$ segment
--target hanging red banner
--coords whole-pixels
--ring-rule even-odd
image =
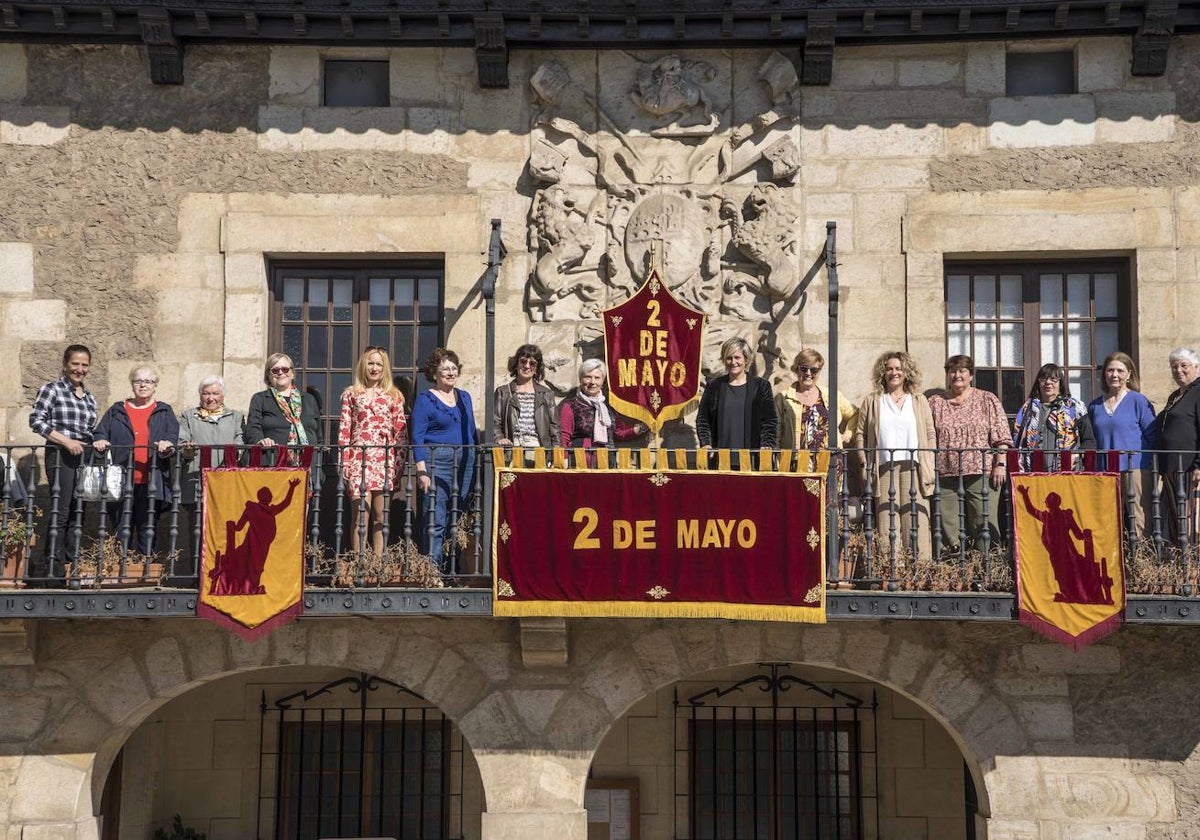
[[[1015,554],[1019,613],[1021,622],[1037,632],[1076,650],[1117,630],[1123,621],[1125,606],[1120,478],[1119,474],[1071,473],[1014,474],[1012,499],[1016,534]]]
[[[251,641],[297,617],[301,613],[304,576],[304,538],[308,475],[307,469],[257,469],[230,468],[203,471],[204,515],[197,615],[219,623]]]
[[[603,313],[606,356],[609,370],[609,400],[616,410],[647,425],[656,433],[664,423],[681,416],[698,393],[706,315],[679,302],[661,279],[656,269],[651,269],[646,281],[634,295]]]
[[[493,531],[495,615],[556,616],[690,617],[824,622],[824,476],[819,474],[657,470],[497,468]]]

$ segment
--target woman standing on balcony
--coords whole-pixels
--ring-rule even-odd
[[[1089,402],[1088,411],[1099,449],[1120,452],[1119,467],[1123,475],[1122,510],[1126,505],[1127,493],[1132,495],[1134,526],[1139,540],[1144,536],[1146,520],[1145,505],[1152,499],[1150,458],[1144,451],[1154,449],[1155,411],[1150,401],[1140,393],[1140,382],[1133,360],[1124,352],[1115,352],[1106,357],[1103,364],[1103,395]],[[1107,467],[1112,470],[1115,466],[1110,459]]]
[[[843,447],[851,443],[858,419],[858,411],[842,394],[838,393],[837,406],[838,423],[836,440],[830,440],[830,412],[827,393],[817,381],[826,361],[817,350],[809,348],[799,352],[790,370],[797,377],[792,386],[776,395],[774,399],[778,422],[778,448],[785,450],[807,450],[814,453],[830,447],[831,442]]]
[[[606,401],[604,390],[606,371],[604,363],[598,359],[587,359],[579,367],[579,385],[575,395],[563,400],[559,407],[559,421],[561,446],[569,448],[614,448],[617,441],[630,440],[646,431],[646,427],[639,423],[630,423],[622,416],[612,411]],[[589,466],[596,466],[595,452],[588,452],[587,457]]]
[[[1200,386],[1200,358],[1192,348],[1181,347],[1171,351],[1168,359],[1172,376],[1178,387],[1172,392],[1158,417],[1156,443],[1161,452],[1158,457],[1162,479],[1161,508],[1171,539],[1181,540],[1186,536],[1189,542],[1195,538],[1195,522],[1183,526],[1195,515],[1191,513],[1200,485]]]
[[[267,447],[280,445],[293,446],[320,446],[322,442],[320,416],[320,411],[314,396],[300,391],[295,384],[295,372],[292,359],[284,353],[274,353],[268,357],[264,370],[264,381],[268,388],[253,395],[250,402],[245,431],[245,443]]]
[[[423,532],[427,537],[427,552],[440,569],[446,570],[446,554],[453,554],[453,547],[445,544],[447,535],[456,524],[450,520],[452,515],[461,516],[467,512],[474,479],[475,447],[478,437],[470,395],[465,390],[455,387],[461,372],[459,357],[452,350],[437,348],[428,355],[423,372],[433,386],[419,394],[414,401],[411,432],[419,489],[422,495]]]
[[[342,395],[338,442],[341,453],[342,473],[351,502],[351,548],[357,554],[360,549],[360,510],[363,497],[369,499],[370,518],[367,530],[375,554],[381,556],[384,549],[383,529],[388,513],[388,501],[397,489],[405,455],[402,448],[407,442],[407,427],[403,396],[392,380],[390,360],[384,347],[368,346],[355,366],[352,385]]]
[[[560,445],[559,412],[555,409],[553,393],[542,382],[545,371],[541,349],[535,344],[521,345],[508,361],[508,370],[513,380],[495,389],[493,400],[493,415],[496,443],[503,446],[541,447],[548,448]],[[533,453],[526,452],[526,461],[531,461]]]
[[[714,379],[705,386],[696,418],[696,432],[700,448],[745,449],[775,449],[778,444],[778,417],[769,381],[750,373],[756,356],[748,342],[738,336],[724,342],[721,347],[721,358],[727,373]]]
[[[1049,454],[1065,450],[1082,451],[1096,449],[1096,441],[1086,408],[1071,397],[1065,369],[1056,364],[1047,363],[1039,370],[1029,397],[1018,413],[1015,420],[1016,431],[1013,440],[1014,446],[1026,452],[1021,455],[1022,468],[1028,470],[1034,465],[1027,450],[1040,450]],[[1056,470],[1059,464],[1057,456],[1049,455],[1045,459],[1045,469]]]
[[[131,398],[113,404],[101,419],[94,433],[94,449],[102,453],[111,447],[114,462],[133,471],[133,497],[108,504],[108,513],[115,532],[125,526],[124,515],[125,505],[129,504],[128,534],[121,541],[127,546],[135,533],[138,553],[147,557],[153,550],[153,524],[158,514],[171,500],[170,459],[179,440],[179,423],[170,405],[154,399],[159,377],[157,370],[149,365],[138,365],[130,370]]]
[[[74,561],[78,547],[69,530],[79,504],[74,497],[77,469],[86,446],[90,445],[98,411],[96,400],[84,382],[90,370],[91,353],[88,347],[80,344],[67,346],[62,359],[62,376],[39,389],[29,420],[30,429],[47,440],[46,467],[52,493],[57,494],[57,505],[52,507],[48,521],[45,566],[39,573],[48,576],[55,573],[54,562],[66,563]]]
[[[971,542],[978,540],[986,526],[992,546],[1000,539],[999,521],[1000,491],[1006,480],[1005,452],[1010,446],[1011,434],[1003,406],[995,393],[973,388],[974,362],[969,355],[954,355],[945,362],[946,392],[932,397],[929,402],[937,439],[937,467],[940,499],[941,529],[945,546],[952,551],[958,551],[963,538]],[[986,518],[983,509],[985,484],[994,492],[989,493]],[[1001,450],[995,453],[984,451],[990,449]]]
[[[934,450],[936,445],[934,424],[928,400],[920,391],[920,374],[911,356],[902,350],[883,353],[876,361],[873,370],[873,394],[863,402],[853,446],[862,451],[863,481],[874,501],[877,529],[894,540],[897,534],[902,545],[918,558],[929,558],[931,551],[928,498],[935,488]],[[916,531],[916,545],[913,541],[914,527]]]

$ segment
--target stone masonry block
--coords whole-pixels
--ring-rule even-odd
[[[628,761],[630,765],[671,765],[674,761],[674,721],[670,718],[629,718],[627,722],[628,728]]]
[[[1032,739],[1041,741],[1046,740],[1068,740],[1074,737],[1074,716],[1069,700],[1065,698],[1058,699],[1030,699],[1018,701],[1015,705],[1018,718]]]
[[[209,254],[216,254],[220,251],[221,219],[227,208],[227,196],[208,193],[197,193],[185,196],[180,204],[177,223],[179,235],[177,250],[181,253],[199,252]]]
[[[932,60],[911,59],[898,62],[898,79],[900,87],[934,87],[947,85],[958,81],[963,63],[950,59]]]
[[[30,106],[4,105],[0,108],[0,144],[7,144],[33,146],[47,146],[54,145],[66,139],[69,133],[71,121],[70,108],[66,106]]]
[[[318,48],[303,46],[274,46],[270,50],[268,97],[273,104],[293,106],[316,106],[320,104],[321,58]]]
[[[1096,95],[1098,116],[1096,138],[1098,142],[1133,143],[1166,142],[1175,138],[1177,122],[1174,92],[1160,93],[1117,93]]]
[[[1077,88],[1080,93],[1121,90],[1129,77],[1128,72],[1132,59],[1130,39],[1125,38],[1085,38],[1080,40],[1075,48],[1077,72]]]
[[[570,812],[496,813],[490,809],[481,815],[482,825],[482,836],[494,840],[526,840],[533,837],[553,837],[562,840],[585,840],[587,833],[586,812],[582,809]]]
[[[998,98],[990,101],[988,119],[988,144],[996,148],[1021,148],[1086,145],[1094,143],[1096,138],[1096,110],[1094,98],[1086,95]]]
[[[26,755],[23,759],[12,793],[10,819],[14,821],[41,821],[72,820],[75,815],[77,801],[83,789],[87,773],[81,768],[73,766],[53,756]]]
[[[237,358],[250,358],[263,355],[263,351],[266,345],[265,320],[265,293],[260,295],[246,294],[231,294],[226,296],[225,315],[225,352],[227,356]]]
[[[931,769],[901,768],[896,771],[896,787],[897,815],[902,816],[949,817],[961,814],[962,804],[963,775],[960,768],[950,769]]]
[[[33,256],[33,247],[30,243],[10,242],[0,243],[0,295],[29,295],[33,293],[34,287]]]
[[[833,62],[831,89],[854,89],[887,87],[895,84],[897,71],[896,61],[888,59],[866,59],[840,58]]]
[[[964,83],[965,93],[969,96],[1003,96],[1006,90],[1005,45],[1001,41],[973,42],[966,46],[966,58],[964,72]]]
[[[24,45],[17,43],[0,44],[0,102],[19,101],[27,94],[27,62]]]
[[[1054,644],[1025,644],[1021,652],[1026,667],[1033,672],[1049,674],[1119,674],[1121,667],[1120,651],[1116,648],[1102,645],[1091,645],[1077,652],[1073,652],[1063,646]]]
[[[66,332],[65,326],[67,307],[66,302],[61,300],[15,300],[7,302],[4,312],[4,330],[6,337],[27,340],[62,342],[65,338]]]
[[[419,48],[407,48],[391,50],[389,65],[389,87],[392,106],[406,107],[416,104],[427,104],[446,103],[446,96],[450,91],[443,92],[439,63],[439,51]]]
[[[825,128],[825,146],[827,155],[851,158],[931,157],[940,154],[942,147],[942,134],[939,125],[913,127],[902,125],[892,124],[881,128],[873,126],[858,126],[851,128],[832,126]]]
[[[1097,772],[1043,773],[1045,802],[1041,810],[1046,817],[1068,820],[1075,823],[1103,826],[1119,823],[1167,822],[1176,819],[1175,785],[1168,777],[1147,775],[1134,776],[1103,770],[1107,760],[1096,759]]]

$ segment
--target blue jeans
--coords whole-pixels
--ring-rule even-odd
[[[473,449],[444,446],[440,447],[430,445],[430,459],[427,463],[431,481],[430,490],[422,495],[422,532],[425,536],[425,545],[427,552],[442,571],[446,572],[454,553],[453,546],[446,550],[445,541],[448,534],[452,536],[454,527],[467,510],[474,474],[474,453]]]

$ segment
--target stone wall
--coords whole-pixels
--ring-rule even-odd
[[[1175,38],[1165,78],[1132,78],[1128,38],[1097,38],[1043,45],[1077,52],[1078,94],[1015,99],[1004,96],[1004,42],[839,49],[830,87],[800,88],[785,58],[766,50],[623,54],[514,52],[507,90],[479,90],[471,50],[357,50],[198,46],[189,49],[184,87],[151,85],[144,52],[134,47],[7,45],[0,47],[0,188],[8,201],[0,222],[0,351],[21,360],[0,376],[0,437],[28,442],[25,414],[35,387],[55,374],[63,343],[82,340],[98,350],[91,381],[103,402],[124,395],[127,365],[152,357],[164,371],[159,396],[182,406],[203,374],[225,373],[237,406],[257,387],[266,344],[266,260],[283,257],[439,254],[446,262],[449,343],[468,350],[466,386],[482,391],[480,341],[485,326],[478,290],[490,218],[501,218],[507,250],[498,292],[498,356],[527,338],[544,344],[556,387],[569,387],[579,358],[598,350],[597,307],[618,301],[642,274],[652,243],[677,293],[709,314],[711,342],[739,332],[760,342],[762,369],[784,382],[782,366],[802,344],[828,345],[823,274],[801,295],[797,283],[819,254],[827,220],[837,221],[843,295],[840,348],[842,388],[855,400],[866,394],[869,365],[884,347],[907,346],[936,386],[945,345],[941,309],[943,259],[978,255],[1128,255],[1133,265],[1139,355],[1149,395],[1160,401],[1169,387],[1163,352],[1194,337],[1190,294],[1200,256],[1197,141],[1200,101],[1192,84],[1200,37]],[[391,59],[391,106],[343,110],[320,105],[320,62],[329,56]]]
[[[913,736],[901,719],[942,727],[963,755],[973,775],[989,840],[1085,838],[1099,836],[1158,838],[1195,836],[1200,773],[1194,754],[1200,723],[1192,691],[1197,676],[1186,628],[1132,626],[1076,655],[1015,625],[861,621],[822,626],[696,621],[568,620],[570,660],[565,669],[522,666],[518,621],[418,618],[393,620],[305,619],[251,645],[201,621],[184,619],[59,621],[38,623],[33,655],[8,653],[0,696],[6,715],[0,743],[0,823],[11,837],[93,838],[100,792],[112,761],[133,732],[174,698],[222,677],[243,673],[243,683],[264,682],[265,668],[299,666],[369,672],[409,687],[436,705],[458,724],[477,762],[486,806],[479,835],[486,840],[534,836],[586,837],[582,793],[592,758],[626,715],[639,716],[667,686],[719,669],[776,660],[836,671],[858,685],[877,684],[892,694],[891,726],[899,739]],[[904,832],[904,804],[897,799],[895,831]],[[896,766],[897,797],[904,773]]]

